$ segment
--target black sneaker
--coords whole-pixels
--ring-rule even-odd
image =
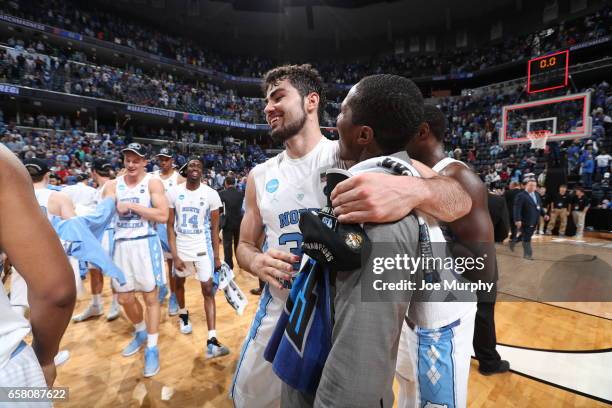
[[[218,342],[217,338],[213,337],[207,341],[207,345],[205,353],[207,359],[222,356],[229,354],[229,349]]]
[[[497,368],[493,370],[483,370],[480,366],[479,368],[479,372],[483,375],[487,376],[491,375],[504,373],[509,371],[510,369],[510,365],[508,361],[504,360],[500,360],[500,362]]]
[[[179,325],[181,333],[185,334],[189,334],[192,333],[192,327],[189,321],[189,314],[187,311],[187,313],[179,315]]]

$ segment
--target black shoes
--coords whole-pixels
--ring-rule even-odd
[[[480,366],[479,369],[480,374],[487,376],[491,375],[504,373],[509,371],[510,370],[510,366],[509,362],[505,360],[501,360],[497,368],[492,370],[483,370]]]

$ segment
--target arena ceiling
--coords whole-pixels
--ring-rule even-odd
[[[94,4],[102,4],[116,12],[128,13],[161,25],[194,35],[214,34],[218,36],[242,37],[246,39],[261,37],[280,37],[286,40],[315,39],[335,40],[338,36],[344,39],[374,37],[380,35],[387,36],[392,33],[418,32],[423,29],[437,28],[451,30],[454,22],[468,19],[473,20],[492,12],[506,10],[512,12],[523,0],[465,0],[461,1],[441,0],[229,0],[94,0]]]

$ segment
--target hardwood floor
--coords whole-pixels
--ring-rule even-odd
[[[243,272],[238,272],[236,280],[249,299],[249,304],[243,316],[238,316],[227,303],[221,291],[217,295],[217,330],[219,340],[231,349],[230,355],[212,360],[205,360],[203,351],[206,337],[203,303],[198,282],[189,278],[186,284],[187,306],[190,312],[194,331],[189,336],[179,333],[177,317],[168,317],[164,307],[159,340],[161,363],[161,372],[151,379],[143,379],[143,352],[127,358],[121,356],[120,351],[130,339],[132,327],[124,317],[109,323],[104,317],[80,323],[71,323],[62,342],[62,348],[70,349],[71,359],[58,370],[57,385],[70,387],[70,401],[56,406],[73,407],[170,407],[232,407],[227,397],[242,343],[256,309],[258,298],[248,292],[257,286],[257,279]],[[612,347],[612,320],[542,303],[523,301],[505,301],[502,294],[496,306],[496,319],[498,343],[556,350],[588,350]],[[468,406],[475,407],[602,407],[609,405],[512,373],[486,377],[478,374],[476,361],[472,361],[469,383]],[[564,304],[563,307],[585,309],[605,317],[612,304],[602,302],[592,306]],[[75,313],[81,311],[90,300],[87,294],[77,305]],[[110,291],[105,281],[104,300],[107,309],[110,304]],[[162,398],[163,394],[170,397],[165,402]]]

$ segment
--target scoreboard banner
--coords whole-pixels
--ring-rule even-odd
[[[530,93],[543,92],[566,87],[568,85],[569,71],[569,50],[564,50],[529,60],[528,65],[528,77],[527,92]]]

